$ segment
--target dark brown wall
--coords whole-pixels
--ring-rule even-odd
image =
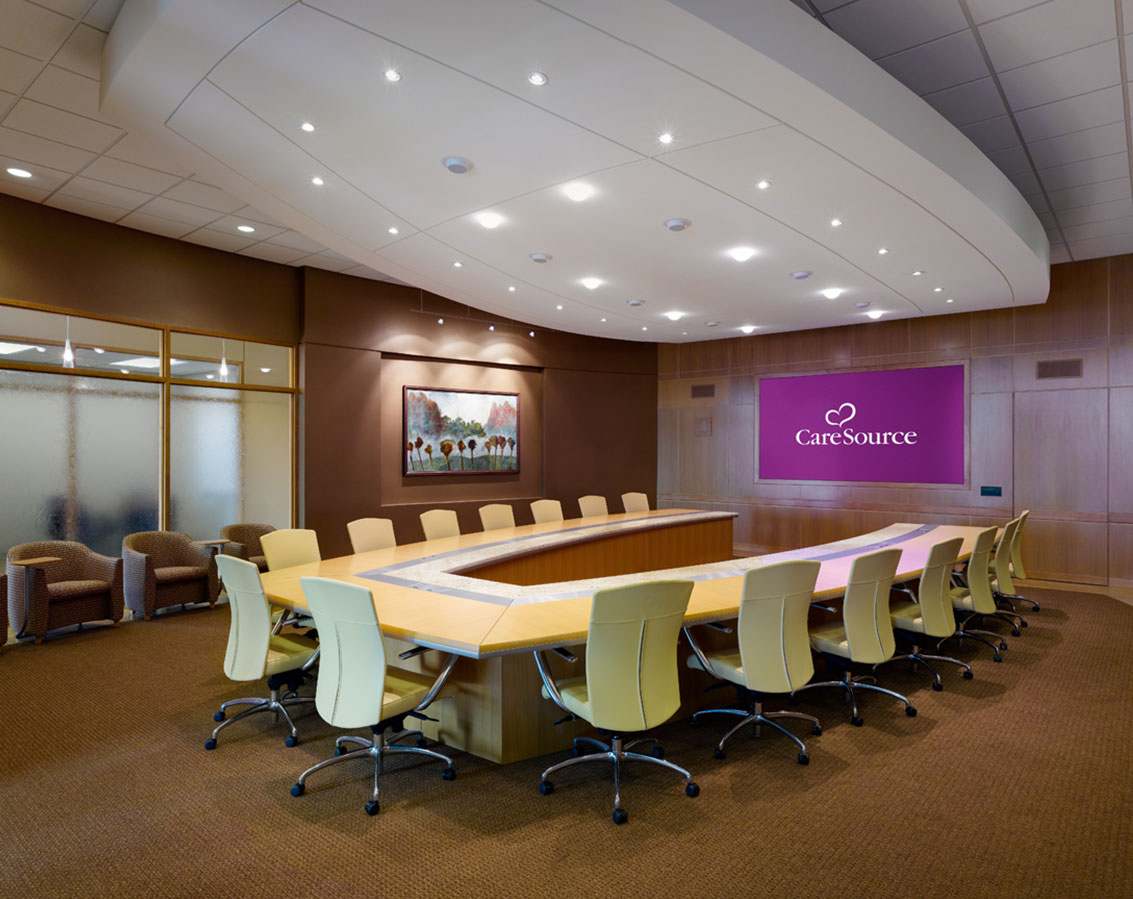
[[[659,346],[659,502],[663,505],[730,509],[737,512],[736,541],[742,551],[764,552],[838,539],[899,521],[933,521],[981,525],[1000,524],[1017,511],[1032,509],[1024,550],[1031,576],[1098,584],[1133,585],[1133,467],[1128,460],[1133,431],[1133,256],[1053,266],[1050,299],[1043,305],[682,345]],[[760,376],[932,363],[961,361],[968,366],[970,393],[970,483],[962,488],[825,484],[755,480],[755,430]],[[1082,358],[1082,378],[1036,380],[1037,360]],[[714,399],[691,399],[691,384],[715,384]],[[1003,486],[1003,497],[980,497],[980,485]],[[698,418],[711,420],[711,435],[695,437]]]

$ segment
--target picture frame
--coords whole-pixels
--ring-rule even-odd
[[[404,477],[436,477],[478,475],[517,475],[520,470],[520,417],[519,393],[405,385],[403,389],[403,423],[401,449]]]

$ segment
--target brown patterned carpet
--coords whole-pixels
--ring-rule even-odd
[[[998,665],[975,643],[957,650],[977,671],[971,682],[949,669],[942,694],[931,691],[928,678],[894,665],[882,682],[910,694],[921,714],[908,720],[897,703],[875,693],[862,699],[863,728],[853,728],[835,691],[812,691],[801,708],[822,718],[825,734],[807,738],[812,764],[798,767],[793,749],[781,737],[735,737],[723,762],[711,758],[723,721],[694,730],[678,719],[658,731],[669,757],[691,768],[703,791],[698,799],[685,798],[680,779],[663,771],[631,769],[622,788],[631,820],[621,828],[610,821],[611,784],[601,766],[558,777],[554,796],[538,795],[539,771],[559,756],[501,767],[457,753],[458,780],[443,783],[436,765],[394,760],[383,781],[383,811],[367,818],[368,776],[361,762],[313,779],[304,798],[287,793],[301,769],[329,754],[335,732],[310,712],[300,722],[303,744],[287,750],[280,731],[266,732],[267,719],[229,727],[215,753],[202,749],[219,701],[252,692],[224,679],[221,669],[229,615],[225,606],[48,639],[44,646],[8,646],[0,662],[0,896],[540,896],[1132,897],[1133,607],[1098,595],[1032,589],[1043,606]]]

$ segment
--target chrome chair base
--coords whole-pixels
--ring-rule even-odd
[[[315,698],[298,696],[293,690],[286,698],[280,699],[278,688],[272,688],[270,698],[253,697],[230,700],[221,704],[220,709],[214,716],[214,720],[221,721],[204,745],[209,751],[217,747],[217,737],[221,730],[237,721],[257,713],[268,712],[275,714],[274,723],[278,723],[281,715],[290,729],[290,735],[285,741],[287,746],[292,747],[298,744],[298,731],[293,720],[287,710],[288,706],[315,702]],[[241,705],[250,705],[250,707],[231,718],[226,718],[226,713],[229,708]]]
[[[810,683],[799,688],[791,694],[792,702],[798,694],[804,691],[821,687],[839,687],[843,690],[845,697],[851,704],[851,725],[861,727],[864,721],[858,714],[858,710],[855,689],[864,689],[887,694],[899,700],[905,704],[905,712],[908,717],[915,717],[917,713],[916,709],[905,696],[895,691],[877,685],[874,678],[870,675],[858,676],[852,675],[847,666],[841,680]]]
[[[445,763],[447,767],[442,772],[442,779],[453,780],[456,776],[450,757],[419,745],[425,738],[420,730],[400,730],[391,738],[387,740],[385,731],[392,725],[383,723],[371,727],[372,739],[347,734],[336,738],[334,756],[312,766],[303,772],[291,788],[291,795],[297,797],[303,795],[307,779],[311,774],[341,762],[366,758],[373,761],[373,787],[371,799],[365,803],[365,811],[371,816],[379,813],[380,776],[382,772],[384,755],[395,753],[410,753],[429,757]],[[419,746],[396,745],[398,741],[416,736]],[[343,745],[357,745],[361,748],[344,752]]]
[[[628,816],[621,803],[620,784],[621,765],[629,760],[645,762],[672,770],[686,779],[685,793],[691,798],[699,795],[699,788],[687,770],[663,758],[663,751],[653,738],[641,738],[624,744],[620,736],[614,735],[608,744],[591,737],[576,737],[572,751],[576,756],[551,766],[542,773],[539,790],[542,795],[550,795],[555,789],[549,776],[563,769],[576,765],[597,761],[607,761],[613,764],[614,802],[613,820],[618,824],[626,823]],[[646,742],[653,743],[652,754],[648,755],[631,751],[633,747]],[[579,754],[579,743],[595,747],[598,751],[583,755]]]
[[[1021,617],[1007,612],[983,613],[972,612],[957,627],[963,630],[970,622],[983,623],[990,620],[1000,621],[1007,624],[1011,627],[1011,635],[1015,637],[1020,636],[1020,627],[1027,626]]]
[[[955,638],[959,643],[967,637],[988,646],[993,652],[993,658],[995,662],[1002,662],[1001,651],[1008,648],[1006,641],[997,633],[990,631],[977,629],[967,630],[961,625],[954,634],[939,641],[935,649],[939,651],[943,644]],[[992,642],[989,638],[993,638],[997,642]]]
[[[787,711],[763,712],[761,701],[753,700],[750,711],[733,708],[722,708],[697,711],[692,715],[691,724],[697,727],[701,716],[712,714],[725,714],[741,717],[740,721],[724,734],[717,745],[714,754],[718,760],[726,757],[724,746],[731,737],[747,725],[752,725],[755,737],[761,737],[761,725],[768,725],[786,736],[796,744],[799,750],[797,761],[801,766],[810,763],[805,743],[773,719],[790,718],[811,722],[812,733],[819,736],[822,732],[821,724],[816,717],[802,713]]]
[[[900,655],[895,655],[889,659],[873,666],[873,671],[877,672],[878,666],[901,660],[909,660],[915,669],[917,664],[923,665],[935,677],[932,687],[934,691],[943,691],[943,684],[940,676],[936,669],[930,664],[929,660],[940,662],[948,662],[963,668],[963,677],[970,680],[974,676],[970,665],[960,660],[950,657],[939,655],[922,653],[920,646],[914,645],[911,652]]]
[[[1019,601],[1030,603],[1034,611],[1039,611],[1040,607],[1036,601],[1027,597],[1016,594],[1008,594],[995,592],[995,600],[1005,602],[1011,609],[1014,614],[1015,610],[1014,602]],[[1028,626],[1025,622],[1021,626]]]

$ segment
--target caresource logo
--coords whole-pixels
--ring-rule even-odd
[[[917,444],[918,434],[916,430],[862,431],[845,426],[858,415],[856,406],[850,402],[843,402],[838,406],[827,410],[824,419],[826,424],[834,430],[821,431],[804,428],[798,430],[795,435],[795,442],[801,446],[913,446]]]

